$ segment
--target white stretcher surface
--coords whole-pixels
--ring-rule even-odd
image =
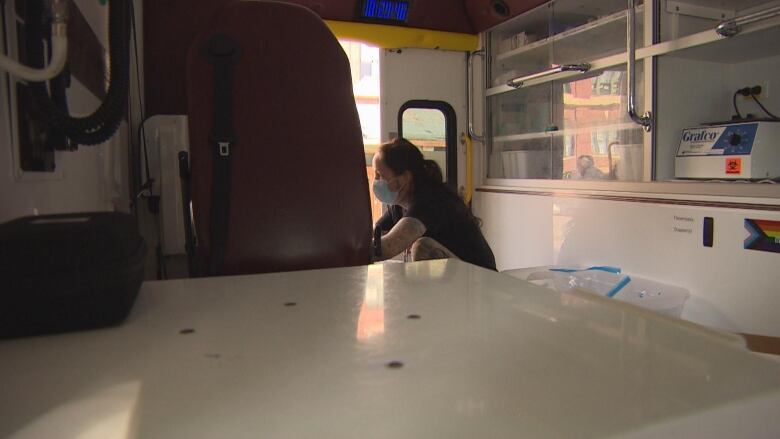
[[[231,277],[206,278],[144,283],[131,317],[120,327],[78,333],[0,341],[0,437],[45,439],[218,438],[411,438],[780,437],[780,364],[746,351],[734,337],[617,302],[582,293],[558,294],[505,275],[453,260]]]

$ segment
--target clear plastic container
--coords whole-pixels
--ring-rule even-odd
[[[690,295],[687,289],[680,287],[634,276],[631,276],[631,281],[624,289],[614,296],[614,298],[653,310],[663,314],[675,317],[680,317],[685,303]]]
[[[559,292],[568,292],[575,288],[582,288],[603,296],[610,297],[667,315],[674,317],[680,317],[685,303],[690,295],[688,289],[624,273],[617,273],[600,269],[567,268],[557,267],[538,267],[534,269],[524,269],[504,271],[510,275]]]

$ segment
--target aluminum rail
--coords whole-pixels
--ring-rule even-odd
[[[484,58],[485,54],[484,50],[478,50],[468,54],[467,67],[467,101],[468,123],[468,133],[472,140],[484,142],[484,135],[476,135],[474,128],[474,111],[473,107],[474,99],[473,95],[474,91],[473,82],[473,58],[476,56],[481,56]]]
[[[566,64],[553,67],[547,70],[512,79],[507,82],[508,87],[521,88],[528,81],[542,78],[564,72],[575,71],[583,73],[589,71],[591,67],[590,64],[584,63],[577,64]]]
[[[631,119],[636,123],[643,126],[645,131],[650,131],[653,125],[653,121],[651,112],[645,112],[643,116],[639,116],[636,112],[636,80],[635,76],[636,50],[635,31],[636,25],[635,0],[628,0],[627,21],[627,50],[628,54],[627,67],[628,93],[628,113]]]
[[[741,32],[743,24],[744,25],[771,18],[780,15],[780,6],[776,6],[742,16],[736,17],[722,21],[717,26],[715,30],[717,34],[723,37],[731,37],[736,35]]]

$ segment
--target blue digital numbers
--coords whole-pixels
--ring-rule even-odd
[[[362,11],[363,18],[385,21],[400,22],[406,22],[408,14],[409,2],[400,0],[364,0]]]

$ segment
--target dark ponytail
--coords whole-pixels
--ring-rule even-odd
[[[431,182],[439,183],[443,183],[443,175],[440,167],[435,161],[426,159],[422,164],[423,170],[427,179]]]

